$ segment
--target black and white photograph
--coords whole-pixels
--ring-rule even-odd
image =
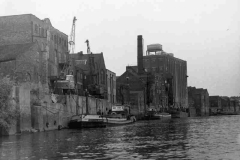
[[[240,0],[67,0],[0,0],[0,160],[124,160],[240,160]]]

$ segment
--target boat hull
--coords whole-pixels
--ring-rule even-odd
[[[171,119],[171,115],[167,113],[155,113],[157,114],[153,114],[145,115],[144,119],[147,120],[162,120]]]
[[[83,116],[85,115],[79,115],[81,116],[76,116],[72,117],[72,118],[69,123],[68,126],[70,129],[74,129],[89,128],[102,128],[106,127],[105,122],[104,124],[104,119],[99,117],[98,115],[89,115]]]
[[[144,120],[160,120],[162,118],[159,116],[149,115],[145,115],[144,118]]]
[[[172,113],[171,114],[171,118],[187,118],[188,117],[188,113],[187,112],[177,111]]]
[[[114,126],[125,125],[134,123],[136,120],[135,116],[131,116],[133,117],[130,117],[130,119],[122,118],[108,118],[104,119],[104,121],[107,127],[108,126]]]
[[[72,121],[72,122],[70,121],[68,126],[69,126],[70,129],[75,129],[90,128],[105,128],[106,126],[107,125],[103,122],[97,122],[81,121]]]
[[[171,119],[171,115],[170,114],[168,115],[161,115],[161,120],[166,120]]]

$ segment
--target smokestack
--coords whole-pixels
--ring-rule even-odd
[[[143,41],[142,35],[138,35],[137,42],[137,60],[138,70],[138,74],[143,74],[143,44],[144,46]]]

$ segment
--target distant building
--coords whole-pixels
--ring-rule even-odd
[[[197,116],[195,104],[195,98],[194,100],[195,97],[194,92],[196,88],[194,87],[188,87],[188,105],[189,117],[196,117]]]
[[[113,72],[107,69],[106,68],[106,72],[107,78],[106,76],[107,80],[107,90],[108,98],[108,102],[111,102],[112,104],[116,103],[116,73]]]
[[[193,101],[193,106],[191,107],[195,107],[196,111],[196,116],[208,116],[209,114],[209,95],[207,89],[191,87],[188,87],[189,93],[188,91],[189,97],[191,97]]]
[[[51,21],[47,18],[41,20],[34,15],[30,14],[25,14],[21,15],[1,16],[0,19],[0,45],[24,44],[29,43],[33,43],[37,41],[41,49],[39,52],[39,56],[43,63],[40,68],[39,75],[45,78],[42,81],[43,85],[48,91],[49,87],[52,89],[54,80],[58,77],[61,72],[67,72],[62,70],[65,63],[66,64],[68,56],[68,36],[62,32],[52,26]]]
[[[187,62],[183,60],[174,57],[172,53],[167,53],[163,51],[162,50],[161,46],[157,45],[155,50],[154,51],[154,46],[150,46],[149,50],[147,50],[147,55],[143,56],[141,56],[142,52],[138,52],[138,64],[139,74],[143,71],[139,71],[143,69],[147,72],[151,73],[156,76],[155,77],[155,83],[158,88],[155,93],[155,98],[158,98],[155,102],[163,105],[164,106],[173,106],[176,108],[188,108],[188,102],[187,97],[188,99],[187,88]],[[138,38],[138,43],[139,47],[137,48],[140,48],[143,43],[142,37],[140,35]],[[150,53],[155,52],[155,55]],[[166,91],[165,93],[166,89],[167,87],[167,93]]]
[[[170,106],[184,110],[188,109],[187,84],[187,65],[186,61],[181,60],[177,58],[173,57],[173,54],[167,54],[162,51],[160,55],[159,52],[163,47],[159,44],[149,45],[147,52],[148,54],[144,56],[144,45],[143,39],[140,34],[137,39],[137,66],[127,66],[125,71],[117,80],[117,86],[124,85],[129,86],[130,92],[130,102],[136,112],[134,113],[141,113],[149,108],[154,108],[158,111],[163,111],[168,109],[168,106]],[[155,55],[152,55],[148,52],[155,52]]]
[[[238,113],[240,112],[240,97],[231,97],[229,98],[233,101],[234,107],[234,111]]]
[[[209,96],[209,100],[210,106],[209,105],[210,109],[210,116],[212,114],[216,114],[220,111],[222,110],[221,99],[221,97],[219,96]]]
[[[107,71],[105,65],[103,54],[104,53],[84,54],[80,52],[76,54],[70,54],[71,64],[72,64],[71,69],[75,73],[76,67],[82,70],[84,75],[86,76],[83,83],[84,83],[82,87],[83,90],[89,92],[89,94],[97,98],[108,99],[107,90]]]
[[[136,68],[134,67],[128,66],[127,65],[126,70],[122,75],[117,78],[117,102],[121,104],[130,105],[131,105],[130,111],[131,113],[132,114],[137,116],[143,114],[145,109],[146,109],[145,103],[147,100],[145,92],[146,92],[146,84],[144,80],[137,74],[133,68]]]
[[[230,106],[230,98],[226,96],[221,96],[221,100],[222,110],[224,112],[230,112],[231,111]]]

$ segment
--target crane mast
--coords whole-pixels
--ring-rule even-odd
[[[90,56],[92,55],[90,48],[89,40],[86,40],[85,42],[87,45],[87,54],[89,54],[88,58],[89,64],[90,74],[89,72],[90,79],[89,80],[89,84],[92,84],[93,82],[93,67],[94,63],[93,65],[94,61],[94,57]]]
[[[74,54],[75,44],[75,24],[76,20],[77,20],[75,16],[74,15],[73,21],[72,28],[70,36],[69,45],[69,52],[70,54]]]
[[[68,44],[69,42],[69,49],[68,53],[70,54],[74,54],[75,44],[75,24],[76,20],[77,20],[75,16],[74,16],[72,25],[72,29],[70,35],[69,40]],[[66,59],[67,62],[65,63],[63,67],[61,75],[62,74],[69,74],[70,70],[70,63],[69,54]]]
[[[54,88],[56,88],[61,89],[61,93],[64,94],[68,94],[74,91],[75,91],[75,94],[78,91],[76,87],[75,81],[74,78],[73,68],[71,68],[71,58],[69,58],[69,54],[74,54],[75,42],[75,27],[76,17],[74,17],[73,20],[72,28],[69,41],[69,50],[66,58],[66,62],[64,63],[60,74],[59,79],[54,82]]]
[[[89,40],[86,40],[85,43],[87,43],[87,53],[90,54],[91,53],[90,49]]]

